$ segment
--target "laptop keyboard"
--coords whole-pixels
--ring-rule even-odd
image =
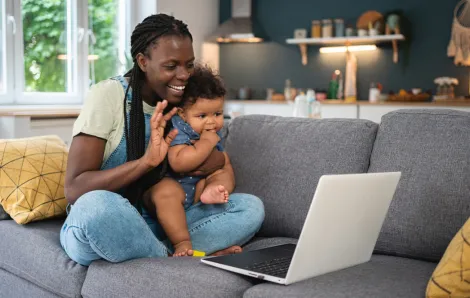
[[[246,269],[252,271],[268,275],[280,277],[284,278],[287,274],[287,272],[293,256],[289,256],[283,257],[257,263],[247,267]]]

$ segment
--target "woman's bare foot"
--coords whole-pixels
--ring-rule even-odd
[[[227,190],[226,190],[224,186],[220,185],[216,186],[217,185],[208,185],[204,190],[200,197],[201,202],[205,204],[223,204],[228,202],[229,195]]]
[[[173,255],[173,257],[190,256],[194,255],[193,254],[192,246],[191,241],[183,241],[179,243],[174,245],[175,251]]]
[[[240,253],[242,252],[242,248],[239,246],[231,246],[231,247],[218,251],[210,255],[213,256],[217,256],[233,254]]]

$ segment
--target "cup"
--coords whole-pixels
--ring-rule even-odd
[[[347,37],[350,37],[355,35],[355,31],[354,28],[348,27],[345,32]]]
[[[363,37],[367,36],[368,35],[368,31],[364,29],[359,29],[358,32],[358,36]]]
[[[391,31],[392,30],[396,30],[398,27],[400,19],[400,16],[396,14],[390,14],[387,18],[387,24]]]
[[[379,35],[379,34],[378,30],[374,28],[370,28],[369,31],[369,35],[371,36],[375,36]]]
[[[250,99],[251,95],[251,90],[247,87],[243,87],[238,90],[238,98],[241,100],[246,100]]]

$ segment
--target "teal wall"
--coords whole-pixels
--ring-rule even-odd
[[[392,45],[382,45],[378,51],[370,52],[356,53],[358,60],[358,96],[362,99],[367,99],[370,82],[381,82],[384,86],[384,91],[417,88],[435,91],[434,78],[441,76],[454,76],[461,81],[455,92],[461,95],[468,95],[468,85],[470,68],[454,66],[452,59],[447,57],[446,52],[450,37],[453,10],[458,0],[345,0],[327,1],[297,0],[293,1],[277,0],[253,0],[253,15],[269,41],[259,44],[222,44],[220,51],[220,71],[230,89],[248,86],[256,91],[255,97],[263,97],[265,88],[275,88],[278,92],[282,90],[286,79],[290,78],[296,88],[327,88],[332,72],[336,69],[345,70],[345,54],[320,54],[317,47],[310,46],[308,52],[308,66],[301,65],[300,51],[297,46],[286,44],[285,40],[292,37],[295,28],[310,28],[311,20],[327,18],[343,18],[348,23],[355,23],[358,17],[367,10],[375,10],[386,13],[392,10],[402,9],[405,19],[405,31],[408,41],[400,44],[400,61],[397,65],[392,62]],[[231,17],[231,0],[220,0],[220,22]]]

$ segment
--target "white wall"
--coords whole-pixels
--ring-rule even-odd
[[[132,3],[134,9],[131,11],[133,12],[131,16],[131,33],[137,24],[139,23],[148,16],[157,13],[157,0],[133,0]]]
[[[214,44],[204,44],[204,39],[216,29],[219,23],[219,0],[156,0],[158,13],[164,13],[172,15],[176,18],[181,20],[186,23],[193,37],[193,42],[196,59],[201,62],[210,64],[212,67],[218,70],[219,66],[219,52],[218,45]]]

